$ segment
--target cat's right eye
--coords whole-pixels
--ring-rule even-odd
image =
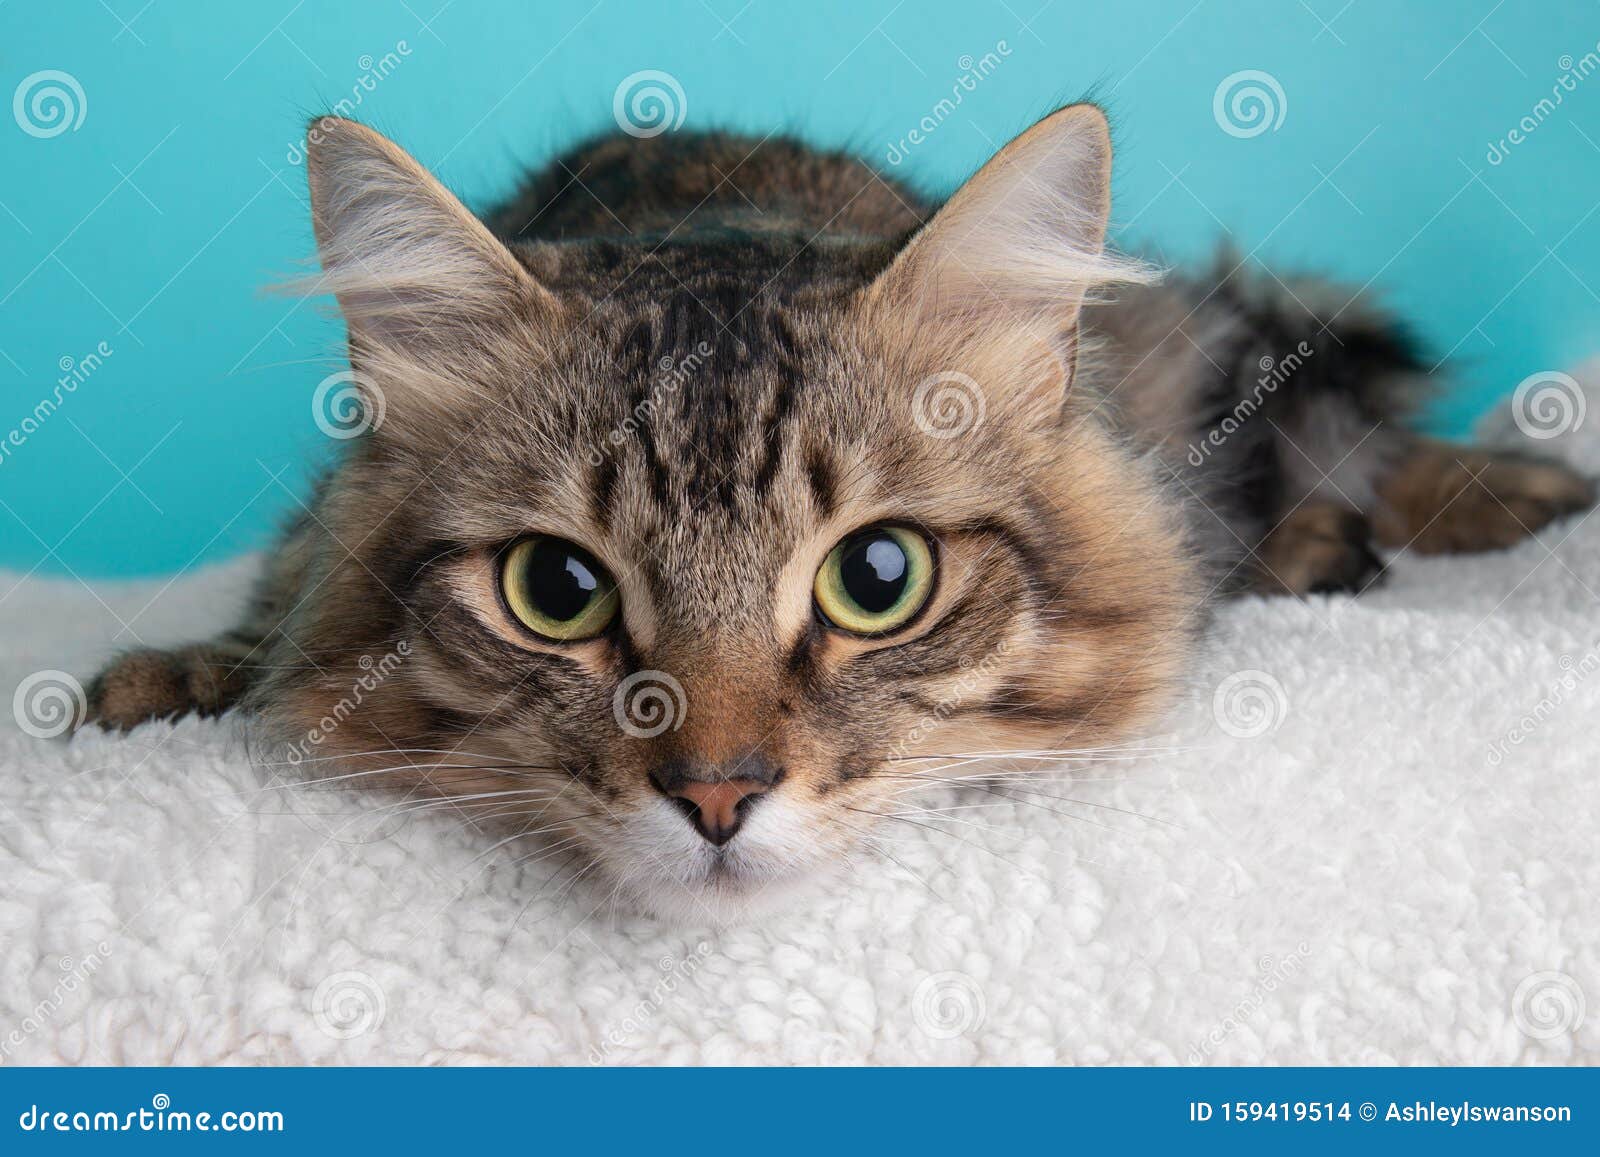
[[[932,591],[935,563],[928,539],[908,528],[891,524],[866,527],[843,540],[829,554],[815,577],[813,592],[816,606],[828,623],[853,634],[870,637],[881,636],[896,631],[916,616]]]
[[[615,582],[592,554],[571,542],[551,536],[536,535],[518,541],[504,555],[499,582],[506,603],[513,615],[529,630],[552,641],[571,642],[592,638],[604,632],[616,619],[621,603]]]

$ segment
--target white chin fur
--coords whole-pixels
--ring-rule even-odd
[[[613,884],[640,909],[673,922],[685,924],[730,924],[783,904],[827,874],[823,869],[833,857],[807,817],[779,794],[759,801],[734,837],[719,850],[700,836],[682,814],[665,800],[649,799],[632,814],[618,817],[592,850]]]

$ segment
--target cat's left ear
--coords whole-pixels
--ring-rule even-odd
[[[1007,144],[933,216],[867,291],[864,304],[875,323],[908,336],[926,355],[952,362],[935,368],[952,369],[977,359],[994,366],[1043,353],[1051,364],[1019,366],[1000,387],[1024,408],[1046,415],[1060,411],[1061,392],[1074,369],[1078,318],[1086,295],[1103,283],[1149,279],[1143,265],[1105,252],[1104,239],[1110,205],[1111,144],[1105,114],[1094,105],[1078,104],[1056,111]]]
[[[351,333],[353,347],[391,360],[423,355],[430,360],[489,328],[515,325],[556,312],[554,299],[468,209],[404,150],[370,128],[336,117],[322,117],[311,123],[307,138],[308,171],[315,233],[323,271],[314,288],[335,294]]]

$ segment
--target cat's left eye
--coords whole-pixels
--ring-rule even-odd
[[[551,536],[537,535],[518,541],[504,555],[499,582],[507,605],[519,621],[530,630],[553,641],[569,642],[592,638],[606,630],[617,617],[621,601],[614,581],[592,554],[571,542]]]
[[[932,590],[935,565],[932,548],[925,536],[902,526],[883,525],[865,528],[844,539],[828,555],[815,578],[813,591],[816,605],[829,623],[863,637],[885,635],[907,624],[923,606]]]

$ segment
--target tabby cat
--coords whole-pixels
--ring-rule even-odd
[[[1216,599],[1245,592],[1358,592],[1380,576],[1379,548],[1432,552],[1498,549],[1593,500],[1590,483],[1559,465],[1430,441],[1406,427],[1430,374],[1394,321],[1315,282],[1253,281],[1234,270],[1158,284],[1148,266],[1105,249],[1111,150],[1103,113],[1082,103],[1056,111],[1012,141],[942,205],[851,157],[783,139],[695,133],[596,139],[531,175],[513,199],[478,219],[402,149],[359,123],[323,117],[309,130],[308,173],[322,273],[314,288],[336,296],[370,421],[274,553],[245,623],[208,643],[123,655],[93,685],[90,716],[108,727],[241,705],[292,760],[476,808],[515,831],[552,833],[626,896],[668,914],[731,913],[765,890],[837,862],[919,770],[952,753],[1085,749],[1127,740],[1160,718]]]

